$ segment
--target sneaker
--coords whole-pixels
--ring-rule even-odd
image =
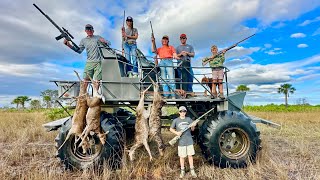
[[[194,169],[190,169],[191,175],[193,178],[197,178],[197,174],[196,174]]]
[[[138,78],[138,74],[134,74],[133,73],[132,78]]]
[[[223,94],[219,94],[219,98],[224,99],[225,99],[225,98]]]
[[[183,170],[185,169],[181,170],[180,175],[179,177],[182,178],[185,176],[185,170]]]
[[[176,99],[176,97],[175,96],[171,96],[171,99]]]

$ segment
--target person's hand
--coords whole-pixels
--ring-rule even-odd
[[[122,33],[122,37],[126,37],[126,34],[123,30]]]
[[[177,136],[181,136],[182,134],[182,132],[180,131],[176,133]]]
[[[187,56],[188,55],[186,51],[182,51],[181,53],[183,56]]]
[[[223,51],[222,49],[222,53],[225,54],[226,52],[225,48]]]
[[[153,44],[155,41],[155,39],[152,35],[151,40]]]
[[[70,46],[69,41],[68,42],[65,38],[63,43],[67,46]]]

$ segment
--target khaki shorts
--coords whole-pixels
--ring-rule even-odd
[[[215,79],[223,80],[224,76],[224,74],[223,69],[212,69],[212,77],[215,81]]]
[[[88,75],[95,80],[101,80],[102,78],[101,72],[102,72],[101,66],[101,62],[87,62],[85,66],[83,77],[85,79],[89,79]]]
[[[178,156],[183,158],[189,156],[191,156],[195,154],[194,146],[193,145],[189,145],[187,146],[178,146]]]

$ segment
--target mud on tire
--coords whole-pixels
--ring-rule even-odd
[[[106,141],[105,145],[101,145],[99,138],[95,135],[91,136],[89,135],[90,141],[89,139],[90,147],[88,152],[84,154],[81,147],[74,146],[75,137],[71,136],[64,146],[59,149],[57,153],[57,157],[62,161],[66,169],[75,170],[81,170],[89,168],[98,168],[105,164],[111,169],[115,169],[120,168],[122,160],[122,156],[124,151],[125,133],[121,123],[110,114],[105,112],[101,112],[101,127],[103,128],[104,132],[109,131]],[[64,123],[59,132],[55,140],[57,149],[59,148],[64,141],[71,127],[71,118]],[[80,141],[76,144],[79,145]]]
[[[243,113],[234,111],[224,111],[219,113],[217,116],[207,120],[203,123],[200,129],[199,140],[199,144],[202,150],[203,155],[208,162],[222,168],[231,167],[236,168],[247,167],[248,161],[255,162],[257,154],[260,148],[260,133],[257,129],[255,124],[246,116]]]

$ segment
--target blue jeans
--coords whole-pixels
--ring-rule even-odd
[[[190,83],[188,83],[187,91],[189,92],[193,92],[193,86],[192,88],[193,84],[192,81],[193,83],[193,79],[194,73],[192,67],[188,68],[187,68],[190,73],[188,73],[188,82],[192,82]]]
[[[177,75],[181,80],[182,78],[182,82],[189,82],[191,83],[184,84],[180,84],[178,83],[180,88],[184,90],[189,92],[193,92],[193,77],[194,75],[192,67],[181,67],[177,68]],[[180,83],[180,80],[179,81]]]
[[[163,88],[164,96],[167,97],[171,94],[168,93],[171,91],[173,92],[176,89],[175,86],[175,78],[174,74],[173,63],[172,59],[162,59],[159,64],[161,73],[161,77],[167,84],[163,82],[162,86]],[[175,93],[172,93],[172,94],[173,95]],[[170,90],[169,88],[170,86]]]
[[[124,43],[124,48],[126,60],[127,59],[131,65],[127,65],[127,71],[128,73],[131,72],[134,74],[138,74],[138,64],[136,58],[136,52],[137,46],[136,44],[132,44]]]

